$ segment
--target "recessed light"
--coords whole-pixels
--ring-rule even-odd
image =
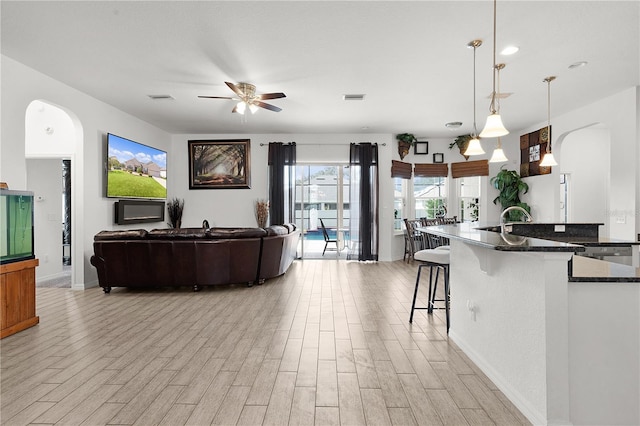
[[[519,47],[517,46],[507,46],[501,51],[501,55],[506,55],[504,56],[512,55],[518,52],[519,51]]]
[[[582,67],[587,65],[589,63],[586,61],[581,61],[573,63],[567,67],[570,69],[573,69]]]
[[[454,121],[456,122],[449,122],[445,124],[445,128],[446,127],[450,130],[454,130],[459,128],[461,127],[463,123],[458,121]]]

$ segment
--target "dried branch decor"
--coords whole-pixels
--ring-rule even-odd
[[[269,212],[269,201],[267,200],[258,199],[255,203],[255,213],[258,226],[263,228],[266,227],[267,220]]]

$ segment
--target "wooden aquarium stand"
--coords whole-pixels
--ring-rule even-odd
[[[39,263],[38,259],[34,259],[24,261],[0,265],[0,313],[1,325],[0,338],[4,338],[35,325],[39,323],[39,318],[36,314],[35,281],[35,269]]]

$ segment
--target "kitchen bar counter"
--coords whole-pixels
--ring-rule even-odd
[[[497,232],[501,226],[493,224],[485,224],[474,222],[418,228],[420,231],[462,241],[469,244],[500,251],[521,252],[569,252],[577,254],[569,264],[569,281],[574,282],[640,282],[640,268],[604,260],[581,256],[596,254],[610,250],[619,250],[625,247],[629,249],[629,256],[638,257],[637,247],[631,253],[631,248],[640,245],[640,242],[615,240],[595,235],[564,235],[560,233],[544,239]]]
[[[442,236],[446,238],[460,240],[475,245],[490,249],[502,251],[535,252],[579,252],[585,250],[583,246],[565,242],[561,242],[529,237],[525,237],[512,234],[503,234],[491,231],[479,229],[480,228],[492,228],[496,225],[485,225],[474,222],[472,223],[461,223],[450,225],[442,225],[418,228],[419,231]]]
[[[583,245],[481,230],[482,223],[422,227],[422,231],[448,238],[450,243],[450,309],[451,321],[449,337],[497,386],[533,424],[558,424],[603,425],[640,424],[640,412],[637,403],[640,399],[640,273],[633,267],[575,255],[585,249]],[[574,276],[570,278],[568,265],[572,266]]]

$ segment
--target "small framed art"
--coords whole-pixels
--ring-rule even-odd
[[[433,156],[433,163],[443,163],[444,161],[444,157],[443,153],[434,153]]]
[[[414,154],[417,155],[424,155],[428,154],[428,141],[424,141],[422,142],[418,141],[414,143]]]

